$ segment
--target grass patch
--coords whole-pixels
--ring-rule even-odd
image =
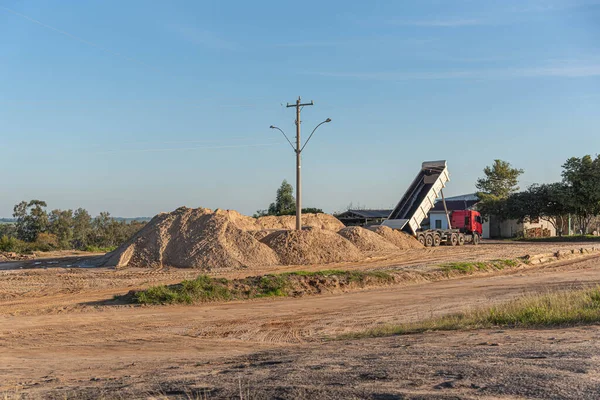
[[[595,288],[554,292],[538,295],[528,295],[503,304],[469,311],[407,324],[383,326],[362,332],[343,335],[342,339],[376,337],[420,333],[428,331],[458,330],[488,328],[494,327],[527,328],[562,327],[600,323],[600,287]]]
[[[394,276],[388,273],[380,271],[355,271],[326,270],[314,272],[299,271],[230,280],[223,278],[212,278],[206,275],[202,275],[193,280],[187,280],[175,285],[165,285],[155,286],[124,297],[138,304],[191,304],[196,303],[270,297],[296,296],[306,293],[319,293],[326,288],[348,285],[364,286],[372,284],[390,283],[394,281]],[[115,300],[123,298],[119,297]]]
[[[478,271],[498,270],[502,270],[508,267],[515,267],[520,263],[516,260],[510,259],[499,259],[495,260],[481,262],[459,262],[449,263],[441,265],[441,269],[446,272],[459,271],[457,272],[468,274]]]
[[[115,250],[118,246],[101,247],[89,245],[85,247],[84,251],[88,252],[101,253],[107,253]]]
[[[145,290],[136,292],[134,295],[135,302],[142,304],[167,304],[180,303],[191,304],[195,302],[219,301],[231,299],[232,295],[227,286],[227,280],[215,279],[203,275],[193,280],[185,280],[179,284],[167,286],[163,285],[151,287]]]

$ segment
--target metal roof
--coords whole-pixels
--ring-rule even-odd
[[[337,216],[338,219],[343,218],[350,218],[354,217],[363,218],[387,218],[392,211],[391,209],[385,210],[378,209],[380,210],[348,210],[344,212]]]
[[[475,192],[470,194],[460,195],[458,196],[446,197],[446,201],[479,201],[479,199]]]
[[[446,199],[446,203],[448,211],[461,210],[471,210],[480,200],[475,201],[471,200],[450,200]],[[430,212],[445,212],[443,202],[440,200],[436,202],[434,207]]]

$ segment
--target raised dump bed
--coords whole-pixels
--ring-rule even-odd
[[[382,224],[391,228],[401,230],[416,235],[423,221],[428,215],[430,211],[434,206],[437,198],[439,198],[441,191],[449,180],[449,175],[446,160],[436,161],[423,162],[421,168],[416,177],[390,215]]]
[[[412,234],[422,243],[427,246],[437,246],[441,244],[456,245],[461,245],[468,241],[478,245],[482,233],[481,216],[477,211],[467,210],[455,211],[452,218],[448,214],[450,229],[421,230],[421,225],[428,215],[439,197],[443,197],[442,191],[449,179],[449,175],[446,160],[424,162],[416,177],[390,215],[381,225],[400,230]]]

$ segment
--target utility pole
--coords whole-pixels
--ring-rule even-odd
[[[270,128],[279,130],[284,136],[296,154],[296,230],[301,230],[302,226],[301,222],[302,204],[301,196],[302,192],[301,187],[301,153],[312,137],[315,132],[322,124],[331,122],[331,118],[328,118],[324,121],[318,124],[312,131],[304,145],[301,144],[301,109],[305,106],[313,106],[315,102],[305,103],[301,103],[301,99],[299,96],[295,103],[296,104],[287,104],[287,108],[294,107],[296,108],[296,145],[294,146],[283,130],[275,126],[271,125]]]
[[[287,104],[287,108],[294,107],[296,108],[296,230],[301,230],[302,227],[301,222],[301,209],[302,211],[301,202],[301,126],[301,107],[314,105],[313,100],[309,103],[301,103],[300,95],[294,104]]]

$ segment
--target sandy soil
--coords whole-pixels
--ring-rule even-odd
[[[116,270],[72,268],[18,269],[0,270],[0,394],[38,398],[145,398],[152,392],[175,398],[206,392],[211,399],[239,395],[239,386],[252,392],[252,398],[412,398],[498,397],[505,398],[596,398],[600,385],[597,362],[600,357],[598,342],[600,327],[539,331],[493,331],[441,333],[395,338],[328,342],[323,340],[347,332],[358,331],[384,323],[394,323],[410,321],[510,299],[523,293],[600,284],[600,258],[591,257],[489,276],[479,276],[422,284],[372,289],[336,295],[185,306],[148,307],[105,306],[100,302],[130,289],[179,280],[197,275],[195,270]],[[578,244],[489,243],[479,247],[427,249],[382,257],[360,264],[342,264],[343,268],[418,268],[454,260],[503,258],[590,246]],[[266,269],[235,273],[250,275],[270,271]],[[306,269],[332,268],[328,266],[302,266]]]

